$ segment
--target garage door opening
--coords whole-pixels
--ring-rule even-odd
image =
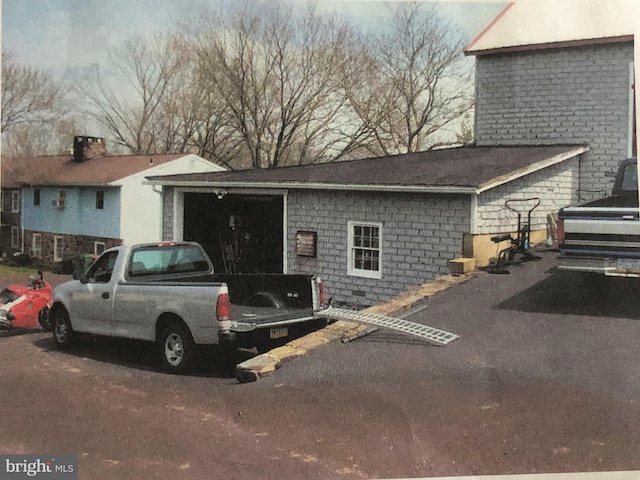
[[[283,197],[279,196],[257,195],[253,196],[228,194],[221,198],[212,193],[184,193],[184,240],[199,242],[212,259],[216,271],[230,273],[283,273]]]

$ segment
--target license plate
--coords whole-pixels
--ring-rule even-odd
[[[288,336],[288,328],[286,327],[279,327],[277,328],[271,328],[270,331],[270,339],[276,339],[286,337]]]
[[[640,273],[640,260],[630,259],[617,259],[617,267],[618,271],[621,271],[627,273]]]

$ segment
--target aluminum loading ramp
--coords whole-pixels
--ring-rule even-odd
[[[330,307],[322,311],[316,312],[315,316],[335,320],[353,321],[391,329],[410,334],[426,340],[438,346],[444,346],[460,337],[458,335],[435,328],[405,320],[367,312]]]

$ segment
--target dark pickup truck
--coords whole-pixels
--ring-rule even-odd
[[[568,271],[588,272],[611,276],[640,277],[640,219],[638,205],[638,175],[636,158],[629,158],[620,163],[612,191],[610,196],[575,207],[566,207],[560,210],[558,222],[558,234],[560,254],[558,269]]]

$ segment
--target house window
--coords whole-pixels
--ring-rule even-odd
[[[96,209],[104,209],[104,190],[99,190],[97,191],[96,192]]]
[[[349,246],[348,273],[350,275],[369,278],[382,278],[382,223],[349,222],[348,243]]]
[[[66,193],[68,193],[64,190],[59,190],[58,192],[58,196],[56,199],[52,200],[52,206],[59,208],[63,208],[66,207]]]
[[[106,249],[106,244],[103,242],[94,242],[94,254],[97,255],[101,255]]]
[[[63,237],[59,236],[55,236],[54,239],[54,262],[60,262],[63,260],[64,246],[64,241]]]
[[[34,189],[33,194],[33,206],[40,206],[41,202],[41,193],[40,189]]]
[[[42,238],[40,234],[33,234],[32,241],[32,256],[36,258],[41,258],[42,256]]]
[[[16,226],[12,226],[11,229],[11,245],[12,249],[18,249],[20,246],[20,227]]]
[[[14,191],[12,192],[11,205],[11,212],[14,213],[18,213],[20,210],[20,192],[18,191]]]

